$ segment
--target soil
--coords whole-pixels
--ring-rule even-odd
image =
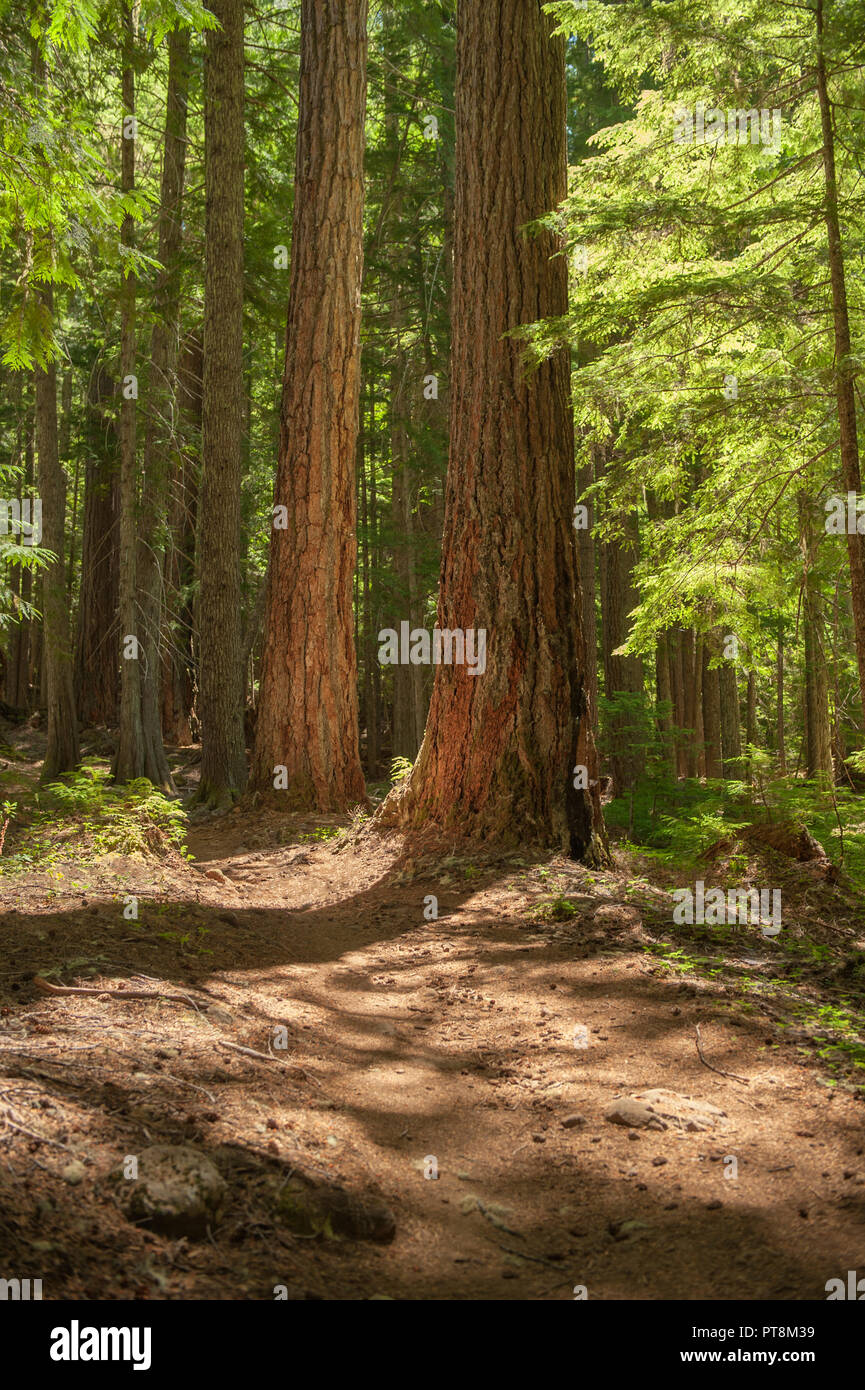
[[[865,1267],[865,1163],[860,1092],[828,1083],[825,1068],[777,1026],[777,1014],[745,1004],[728,976],[681,979],[653,955],[655,888],[634,905],[632,864],[592,874],[565,859],[406,852],[401,839],[366,830],[320,844],[309,837],[338,822],[244,809],[191,829],[192,861],[115,856],[0,880],[0,1274],[41,1278],[46,1299],[573,1299],[580,1285],[591,1299],[824,1299],[825,1281]],[[154,1144],[189,1145],[210,1157],[228,1184],[227,1206],[202,1239],[172,1239],[129,1221],[121,1196],[123,1160]],[[387,1203],[397,1231],[390,1243],[293,1233],[279,1218],[279,1194],[296,1174]],[[659,1088],[718,1108],[705,1127],[630,1128],[604,1118],[614,1101]],[[756,972],[776,947],[758,936],[739,968]],[[102,990],[103,994],[45,994],[36,980]],[[577,906],[563,921],[541,908],[553,895]],[[122,990],[186,995],[191,1000],[122,999]],[[835,924],[847,945],[863,930],[853,915]],[[803,879],[802,902],[824,890]]]

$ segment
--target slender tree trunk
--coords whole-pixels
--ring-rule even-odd
[[[669,633],[661,633],[657,639],[655,660],[656,682],[656,725],[661,739],[668,771],[671,776],[675,774],[673,731],[673,714],[669,646]]]
[[[200,800],[213,808],[226,807],[244,791],[247,775],[243,714],[245,677],[241,662],[240,504],[243,447],[244,399],[243,387],[244,165],[244,32],[243,0],[211,0],[210,8],[222,24],[219,31],[207,31],[205,66],[205,214],[206,234],[202,471],[198,532],[200,664],[200,712],[202,740]]]
[[[377,523],[374,389],[371,380],[369,395],[369,428],[366,454],[369,464],[369,482],[364,495],[366,499],[366,515],[368,519],[367,550],[370,571],[365,580],[365,620],[366,636],[364,669],[365,673],[365,701],[367,712],[367,776],[371,781],[378,776],[380,755],[379,740],[380,712],[380,668],[378,663],[376,635],[378,630],[376,618],[378,607],[376,588],[376,577],[379,572],[377,561]]]
[[[741,755],[742,751],[738,686],[737,674],[735,661],[728,659],[723,661],[719,669],[723,774],[726,779],[740,779],[742,775]]]
[[[195,698],[194,610],[191,597],[195,580],[195,542],[200,476],[200,447],[203,400],[203,344],[201,334],[195,330],[187,335],[180,351],[177,382],[178,409],[183,421],[183,443],[175,458],[170,504],[170,522],[164,567],[168,603],[164,621],[162,699],[162,735],[170,744],[189,745],[195,736],[194,702]]]
[[[112,771],[116,782],[125,782],[145,775],[144,745],[141,718],[141,671],[137,601],[137,534],[136,403],[132,384],[136,366],[136,278],[130,271],[124,274],[121,292],[121,398],[119,430],[120,458],[119,596],[121,658],[120,720],[117,749]],[[122,98],[124,122],[135,112],[134,53],[135,33],[132,7],[123,11],[123,53]],[[132,193],[135,185],[135,140],[126,128],[121,134],[121,187],[124,194]],[[133,218],[127,214],[123,221],[121,239],[124,246],[132,247],[134,239]]]
[[[686,756],[686,769],[688,777],[693,778],[697,776],[699,763],[699,743],[700,733],[698,726],[702,721],[701,705],[698,698],[698,670],[701,676],[701,659],[694,629],[688,629],[682,633],[681,649],[682,653],[684,708],[684,726],[687,731]]]
[[[824,644],[821,598],[816,571],[817,554],[822,533],[816,533],[812,518],[812,497],[802,491],[798,498],[800,543],[803,559],[802,621],[804,648],[804,699],[806,774],[810,777],[821,775],[832,776],[833,770],[828,694],[828,664]]]
[[[718,667],[710,668],[710,663],[719,653],[720,648],[717,631],[705,633],[702,648],[702,706],[707,779],[720,779],[722,775],[720,687]]]
[[[49,782],[76,766],[80,757],[72,675],[72,657],[65,587],[66,480],[59,457],[58,436],[56,368],[53,363],[35,370],[35,424],[39,490],[42,503],[42,546],[55,556],[43,574],[43,620],[47,715],[47,743],[41,776],[41,782]],[[50,316],[54,307],[51,287],[42,290],[44,307]]]
[[[596,760],[586,695],[586,665],[573,522],[575,479],[568,354],[559,350],[526,382],[517,341],[506,335],[518,325],[567,312],[567,267],[552,233],[527,238],[521,228],[559,204],[566,191],[564,43],[550,38],[552,26],[537,0],[462,0],[458,14],[456,106],[456,183],[450,445],[438,627],[486,634],[486,671],[442,662],[436,668],[426,735],[411,775],[386,801],[381,818],[415,826],[433,824],[462,835],[559,842],[577,859],[604,861]],[[574,767],[586,769],[594,786],[575,786]]]
[[[34,625],[29,618],[22,618],[14,628],[5,680],[6,701],[18,709],[30,709],[30,651]],[[21,465],[27,496],[35,491],[35,423],[33,395],[29,389],[29,379],[19,372],[15,374],[18,417],[16,459]],[[28,568],[17,567],[13,574],[13,591],[25,602],[30,602],[32,595],[32,573]]]
[[[634,655],[623,656],[615,654],[617,648],[626,642],[630,631],[629,615],[640,599],[633,582],[633,569],[639,554],[639,538],[636,515],[631,515],[625,520],[625,538],[601,542],[601,608],[605,698],[609,701],[620,695],[642,696],[644,687],[643,659]],[[635,786],[645,764],[635,728],[636,711],[606,714],[604,725],[615,794],[619,795]],[[610,465],[598,451],[595,462],[596,476],[600,477]]]
[[[363,249],[363,168],[367,38],[365,0],[302,0],[300,97],[292,251],[280,451],[274,503],[287,508],[288,528],[272,531],[267,620],[253,766],[254,784],[262,791],[277,787],[286,805],[339,811],[366,798],[359,753],[356,657],[353,638],[352,581],[355,564],[355,470],[360,368],[359,338]],[[273,778],[277,767],[286,768],[284,790]]]
[[[756,673],[749,669],[747,681],[746,730],[746,741],[748,748],[746,767],[747,780],[750,784],[753,780],[751,748],[756,746],[757,738],[756,706],[757,694]]]
[[[817,36],[817,88],[821,117],[825,195],[824,208],[833,312],[834,354],[836,369],[836,389],[842,471],[846,491],[859,494],[861,485],[854,380],[855,366],[853,362],[840,223],[834,149],[833,111],[828,89],[824,49],[824,0],[817,0],[815,12]],[[847,535],[860,699],[865,718],[865,536],[856,531]]]
[[[587,525],[577,530],[579,580],[582,594],[582,606],[586,656],[586,693],[593,727],[597,732],[598,708],[598,658],[596,604],[595,545],[593,536],[594,518],[594,502],[590,497],[585,503],[587,514]],[[594,480],[593,462],[589,462],[584,468],[578,470],[577,490],[580,494],[590,487]]]
[[[118,438],[110,407],[117,388],[110,376],[94,363],[86,393],[85,438],[86,450],[80,576],[74,678],[77,705],[84,727],[114,725],[118,711],[118,628],[119,530],[117,450]]]
[[[784,687],[784,642],[782,625],[779,620],[779,628],[777,642],[776,665],[776,720],[778,763],[778,772],[780,777],[785,777],[787,773],[785,716],[784,703],[785,694]]]
[[[673,692],[674,714],[674,725],[676,741],[675,757],[678,777],[685,778],[688,774],[688,744],[691,736],[687,726],[684,668],[684,646],[688,635],[687,630],[676,628],[669,634],[671,666],[671,687]]]
[[[143,462],[143,475],[138,578],[142,644],[142,726],[144,742],[145,774],[154,785],[172,793],[175,788],[163,746],[160,704],[160,646],[164,577],[164,542],[162,533],[168,505],[169,459],[176,436],[177,376],[179,333],[183,185],[185,169],[187,96],[189,73],[189,31],[181,28],[169,35],[168,73],[159,224],[158,258],[162,267],[157,279],[154,297],[155,320],[151,342],[151,368]]]

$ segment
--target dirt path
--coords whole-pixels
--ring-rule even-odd
[[[436,869],[397,862],[398,842],[366,837],[356,844],[279,843],[265,820],[233,815],[190,836],[197,866],[107,862],[84,886],[2,883],[4,967],[0,1028],[0,1257],[44,1281],[46,1298],[271,1298],[277,1284],[297,1298],[571,1299],[578,1284],[594,1299],[821,1299],[826,1281],[865,1267],[865,1173],[861,1102],[824,1087],[815,1068],[764,1019],[743,1012],[723,988],[659,975],[640,912],[624,901],[622,875],[589,873],[565,861],[489,866],[457,859]],[[191,1144],[211,1156],[229,1183],[224,1217],[205,1241],[169,1240],[127,1222],[114,1176],[124,1156],[154,1143]],[[397,1221],[392,1243],[301,1237],[277,1219],[278,1193],[292,1169],[386,1201]],[[189,991],[201,1006],[38,993],[28,976],[54,967],[62,984]],[[665,1128],[635,1128],[603,1118],[615,1100],[656,1088],[717,1107],[697,1128],[683,1101],[655,1100]],[[580,910],[565,922],[543,920],[534,909],[552,894],[566,894]],[[289,1047],[266,1061],[234,1049],[269,1051],[282,1027]],[[749,1083],[716,1074],[701,1062],[694,1039],[699,1022],[707,1061]],[[138,921],[123,919],[130,896],[138,898]],[[438,920],[424,918],[430,894],[437,898]]]

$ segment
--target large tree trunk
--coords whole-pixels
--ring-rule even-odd
[[[301,69],[294,214],[280,453],[273,503],[287,508],[287,528],[272,532],[267,617],[253,768],[254,785],[262,791],[274,789],[274,768],[286,768],[286,785],[279,793],[285,805],[338,811],[366,798],[359,753],[356,658],[353,633],[352,582],[356,556],[355,477],[360,365],[359,337],[363,248],[363,167],[367,37],[365,0],[303,0],[301,14]]]
[[[65,583],[66,483],[59,455],[55,365],[35,370],[35,422],[39,491],[42,503],[42,546],[53,553],[55,558],[43,573],[43,617],[47,715],[47,743],[41,776],[43,782],[53,781],[59,774],[72,770],[79,762],[79,744],[72,675],[72,657]],[[48,314],[53,310],[51,287],[43,290],[43,300]]]
[[[145,774],[153,784],[171,793],[175,788],[163,746],[160,701],[160,643],[164,578],[164,520],[168,507],[169,461],[176,433],[177,373],[179,332],[183,186],[185,173],[187,95],[189,72],[189,31],[179,28],[170,35],[159,225],[158,257],[162,267],[155,286],[154,305],[156,317],[151,338],[151,366],[144,454],[138,577],[142,646],[141,684]]]
[[[198,797],[212,808],[227,806],[243,792],[247,776],[243,716],[243,673],[241,655],[240,516],[244,413],[243,367],[244,185],[244,51],[243,0],[211,0],[210,7],[222,25],[219,31],[207,31],[205,69],[205,131],[206,235],[202,471],[198,532],[200,664],[201,776]]]
[[[120,454],[119,599],[121,658],[121,688],[118,744],[112,771],[115,781],[123,782],[142,777],[145,771],[143,734],[141,720],[141,666],[138,642],[137,579],[137,532],[136,403],[130,381],[135,374],[136,330],[136,279],[133,273],[124,273],[121,294],[121,398],[119,432]],[[134,61],[135,24],[132,8],[123,11],[123,52],[122,101],[124,118],[135,114]],[[125,130],[121,136],[121,187],[124,194],[132,193],[135,182],[135,140]],[[128,214],[123,221],[121,237],[124,246],[131,247],[134,239],[134,220]]]
[[[859,494],[861,484],[858,445],[854,378],[856,369],[852,355],[834,152],[834,138],[832,103],[829,98],[823,41],[824,0],[816,0],[817,54],[817,89],[821,115],[825,196],[824,209],[833,312],[834,356],[837,372],[836,390],[842,471],[845,491]],[[857,531],[848,532],[847,539],[860,699],[865,717],[865,537]]]
[[[381,817],[416,826],[432,823],[464,835],[559,842],[576,858],[604,860],[595,752],[585,690],[585,658],[573,517],[575,487],[568,353],[559,350],[526,382],[518,343],[507,334],[522,324],[567,312],[567,264],[552,233],[527,238],[521,228],[559,204],[566,191],[564,47],[537,0],[462,0],[458,14],[456,116],[456,183],[450,444],[438,626],[443,629],[486,633],[486,672],[472,674],[467,665],[437,665],[425,739],[409,779],[389,797]],[[587,768],[593,787],[575,787],[574,767]]]

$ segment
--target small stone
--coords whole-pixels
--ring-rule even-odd
[[[545,1135],[538,1133],[533,1133],[531,1137],[533,1142],[537,1143],[542,1144],[546,1142]]]
[[[713,1210],[721,1208],[723,1205],[722,1201],[718,1199],[713,1199],[706,1204],[707,1210]]]
[[[623,1099],[614,1103],[605,1113],[604,1119],[609,1123],[626,1126],[633,1129],[642,1128],[665,1129],[667,1125],[652,1112],[648,1106],[640,1102],[629,1099]]]
[[[652,1159],[652,1166],[659,1167],[667,1164],[669,1160],[665,1157],[659,1156]]]
[[[586,1118],[579,1114],[573,1114],[565,1117],[561,1122],[561,1127],[567,1129],[575,1128],[586,1124]]]

